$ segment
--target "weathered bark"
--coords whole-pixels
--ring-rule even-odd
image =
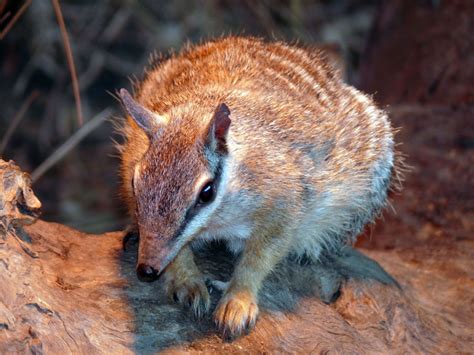
[[[461,241],[445,249],[426,246],[386,251],[365,251],[398,279],[402,289],[366,280],[372,273],[383,282],[385,276],[377,277],[377,265],[353,253],[338,260],[327,260],[320,265],[302,265],[289,260],[267,280],[261,299],[263,311],[255,329],[249,335],[230,343],[225,342],[216,334],[210,316],[201,321],[194,320],[190,314],[167,300],[160,283],[146,284],[137,282],[134,270],[135,252],[122,250],[122,233],[108,233],[100,236],[84,234],[61,225],[40,221],[23,229],[18,223],[11,224],[11,213],[1,220],[10,227],[3,230],[0,252],[0,352],[63,353],[151,353],[159,351],[223,351],[227,352],[256,351],[320,352],[331,350],[347,353],[416,352],[472,351],[472,318],[474,262],[472,240]],[[221,251],[216,254],[199,253],[199,264],[208,274],[221,279],[228,277],[230,267],[227,257]],[[343,284],[341,296],[330,306],[319,300],[335,293],[340,282],[350,275],[352,266],[357,280],[351,278]],[[219,295],[215,291],[212,295],[215,304]]]
[[[40,221],[26,230],[31,238],[30,245],[38,257],[26,254],[10,235],[0,250],[1,285],[0,298],[0,352],[44,350],[48,353],[98,353],[151,352],[160,350],[217,351],[317,351],[334,350],[346,352],[447,352],[472,350],[472,317],[474,256],[472,252],[474,245],[470,240],[442,252],[431,248],[370,252],[369,255],[378,260],[399,280],[402,290],[365,281],[350,281],[344,285],[341,297],[332,305],[323,304],[316,295],[292,288],[301,287],[301,276],[309,266],[294,266],[292,271],[300,274],[284,273],[279,278],[281,289],[266,287],[274,293],[262,295],[268,308],[264,310],[255,330],[249,335],[230,343],[223,342],[215,333],[209,318],[197,323],[187,312],[166,301],[160,282],[150,285],[141,284],[134,279],[134,253],[123,253],[121,249],[121,233],[111,233],[100,236],[83,234],[61,225]],[[316,281],[309,274],[306,282]]]
[[[254,331],[250,335],[226,344],[214,333],[212,324],[209,319],[197,322],[186,312],[166,300],[159,283],[151,285],[140,284],[135,280],[133,254],[121,252],[121,233],[111,233],[100,236],[86,235],[60,225],[40,221],[27,229],[31,239],[31,247],[37,254],[36,258],[26,254],[11,237],[0,249],[1,284],[0,299],[0,351],[44,351],[48,353],[124,353],[136,351],[149,353],[160,350],[279,351],[319,351],[333,350],[347,352],[447,352],[472,350],[472,316],[474,259],[472,254],[473,242],[466,241],[446,250],[419,247],[412,250],[373,251],[368,254],[379,261],[400,281],[402,290],[378,284],[352,280],[343,286],[341,297],[331,306],[323,304],[315,295],[305,295],[289,288],[287,279],[282,281],[282,291],[287,304],[277,304],[268,298],[274,297],[278,301],[278,295],[264,294],[267,305],[275,309],[265,309]]]

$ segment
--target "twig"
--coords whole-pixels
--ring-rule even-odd
[[[129,8],[123,8],[115,12],[111,20],[107,25],[107,26],[103,31],[102,41],[107,44],[111,43],[118,37],[120,33],[127,24],[131,16],[131,12],[130,12]]]
[[[20,109],[16,114],[11,122],[0,143],[0,156],[2,156],[3,152],[15,130],[34,100],[38,97],[39,93],[38,91],[33,91],[24,102]]]
[[[32,0],[27,0],[21,7],[11,20],[0,34],[0,40],[2,40],[10,30],[13,26],[26,10],[30,4],[31,4]]]
[[[99,113],[92,119],[85,124],[76,132],[54,152],[42,163],[34,170],[31,176],[33,182],[37,181],[43,174],[67,155],[75,146],[90,133],[94,130],[110,116],[112,112],[111,108],[107,108]]]
[[[63,40],[63,43],[68,63],[69,69],[71,76],[78,118],[78,123],[81,127],[83,123],[83,119],[79,86],[71,48],[69,39],[64,20],[58,0],[52,0],[52,2],[58,22]]]
[[[9,16],[10,18],[11,13],[12,12],[8,12],[4,14],[0,19],[0,26]],[[0,14],[2,11],[2,9],[0,9]]]

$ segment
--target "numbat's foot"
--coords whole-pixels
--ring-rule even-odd
[[[249,291],[227,292],[218,304],[214,317],[217,325],[223,336],[227,340],[231,340],[244,334],[249,332],[255,325],[258,313],[259,312],[257,302],[253,294]]]
[[[169,279],[166,282],[166,289],[168,297],[186,308],[190,309],[193,313],[195,317],[199,319],[209,312],[210,304],[210,298],[209,293],[203,278],[201,277],[188,277],[183,280]]]

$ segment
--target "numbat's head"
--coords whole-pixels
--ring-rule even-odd
[[[126,90],[122,88],[120,95],[124,106],[130,116],[149,138],[148,148],[134,168],[131,183],[136,202],[136,216],[138,223],[140,238],[138,269],[143,273],[158,275],[176,255],[183,245],[197,233],[205,222],[218,195],[221,176],[222,160],[227,153],[226,138],[230,123],[230,111],[226,104],[222,103],[206,112],[187,112],[185,107],[170,113],[171,117],[164,117],[153,112],[136,102]],[[201,114],[209,118],[201,120],[208,123],[200,127],[189,124],[188,114]]]

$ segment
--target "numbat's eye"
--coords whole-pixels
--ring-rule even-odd
[[[202,189],[199,196],[199,203],[202,204],[206,204],[212,201],[214,197],[215,193],[215,189],[214,184],[211,180],[210,182],[206,183]]]

